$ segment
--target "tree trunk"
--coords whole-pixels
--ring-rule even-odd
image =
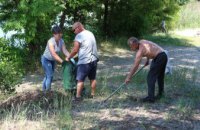
[[[108,23],[108,8],[109,0],[104,0],[104,4],[105,8],[104,11],[104,15],[103,28],[106,35],[107,37],[108,33],[107,27]]]
[[[59,25],[62,30],[63,30],[66,17],[67,11],[67,3],[66,1],[65,8],[65,9],[62,14],[60,21],[60,25]]]

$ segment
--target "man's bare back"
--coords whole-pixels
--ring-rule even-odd
[[[160,53],[164,51],[165,50],[156,44],[150,41],[144,40],[140,40],[139,43],[140,43],[139,45],[139,49],[137,53],[138,53],[138,52],[142,54],[142,57],[147,57],[149,59],[153,59]]]

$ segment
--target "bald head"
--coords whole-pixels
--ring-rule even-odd
[[[77,22],[76,22],[72,25],[72,29],[75,34],[77,34],[83,31],[84,30],[85,30],[83,25],[81,24],[83,23]]]
[[[72,26],[72,28],[73,30],[78,27],[80,28],[84,28],[83,24],[79,22],[75,22]]]
[[[132,51],[137,51],[139,48],[139,40],[138,39],[134,37],[130,37],[128,40],[128,44],[130,47]]]
[[[139,40],[138,39],[134,37],[130,37],[127,42],[128,42],[128,45],[137,44],[139,43]]]

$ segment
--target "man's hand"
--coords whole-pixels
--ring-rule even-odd
[[[131,79],[129,75],[128,75],[125,80],[125,83],[128,84],[129,83]]]
[[[67,61],[69,61],[69,58],[67,57],[64,59]]]

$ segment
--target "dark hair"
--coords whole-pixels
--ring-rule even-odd
[[[52,28],[52,33],[55,34],[62,33],[62,32],[61,28],[57,25],[54,25]]]
[[[139,40],[138,39],[134,37],[130,37],[128,40],[128,44],[137,43],[139,43]]]

